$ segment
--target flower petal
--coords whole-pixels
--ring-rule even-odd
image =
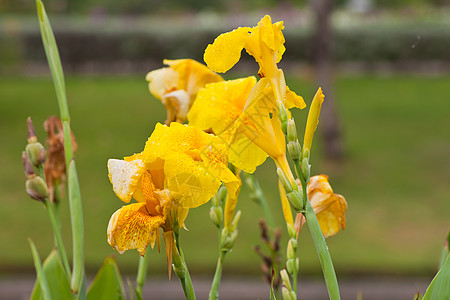
[[[146,79],[149,83],[149,90],[156,98],[161,99],[163,95],[167,93],[177,89],[179,78],[178,73],[174,70],[170,68],[163,68],[149,72],[146,76]]]
[[[256,83],[256,78],[252,76],[251,77],[208,84],[204,89],[200,90],[194,103],[188,115],[189,124],[198,127],[203,130],[212,129],[216,135],[219,135],[232,126],[244,109],[245,104],[248,96]]]
[[[239,61],[241,54],[242,49],[243,49],[247,39],[249,38],[249,31],[252,28],[246,27],[240,27],[232,31],[219,35],[215,40],[213,44],[209,44],[205,51],[204,56],[204,60],[210,69],[216,72],[222,73],[228,71],[232,67]]]
[[[142,175],[145,171],[144,165],[142,160],[136,159],[138,160],[129,161],[113,159],[108,159],[108,166],[109,178],[113,186],[113,189],[117,196],[123,201],[127,203],[131,200],[131,198]]]
[[[165,221],[165,217],[160,215],[154,216],[149,215],[145,207],[145,203],[136,203],[124,206],[115,212],[109,221],[107,233],[108,239],[108,243],[120,253],[123,254],[126,250],[137,249],[140,254],[144,256],[148,245],[154,243],[156,238],[157,230]]]
[[[341,229],[345,229],[346,224],[345,215],[347,208],[347,204],[343,196],[334,193],[332,203],[327,209],[317,214],[317,217],[320,227],[325,238],[332,236],[338,233]]]

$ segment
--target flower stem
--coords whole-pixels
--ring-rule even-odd
[[[218,259],[215,272],[214,277],[209,295],[209,300],[215,300],[219,298],[219,288],[221,280],[222,274],[223,265],[223,261],[227,252],[227,251],[220,250],[220,255]]]
[[[41,0],[36,1],[41,34],[44,47],[54,84],[61,120],[63,124],[64,140],[64,147],[68,182],[69,200],[69,204],[71,217],[73,248],[73,270],[71,282],[72,293],[76,297],[80,296],[79,293],[84,293],[83,288],[85,280],[84,263],[84,228],[81,198],[77,173],[75,163],[73,159],[73,152],[70,125],[70,118],[65,87],[63,71],[58,50],[53,32],[43,4]]]
[[[175,243],[173,243],[172,251],[173,259],[173,267],[174,271],[179,278],[186,298],[188,300],[195,300],[196,298],[193,285],[184,257],[178,238],[175,238]],[[177,236],[176,232],[174,236]]]
[[[142,294],[143,287],[145,283],[147,275],[148,265],[150,254],[149,255],[150,246],[149,246],[146,253],[144,257],[140,256],[138,268],[138,270],[136,282],[136,293]]]
[[[330,255],[323,235],[317,220],[316,215],[309,201],[306,201],[306,211],[305,215],[309,229],[315,246],[318,254],[324,276],[330,299],[333,300],[340,299],[340,295],[339,288],[336,275]]]
[[[48,198],[46,198],[45,201],[45,205],[48,211],[49,216],[54,235],[56,241],[57,251],[60,257],[68,277],[70,277],[71,273],[67,256],[63,242],[61,233],[60,229],[53,207]]]

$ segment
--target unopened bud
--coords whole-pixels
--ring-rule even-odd
[[[222,186],[221,189],[220,187],[217,193],[217,196],[220,202],[221,203],[226,200],[227,194],[228,192],[226,188],[224,187],[226,186]]]
[[[288,120],[287,127],[287,137],[288,141],[298,141],[297,132],[297,131],[294,119],[292,118]]]
[[[305,180],[309,180],[310,176],[310,169],[311,165],[309,163],[309,159],[307,158],[303,158],[301,166],[302,175]]]
[[[287,270],[291,275],[296,274],[297,274],[296,263],[295,264],[295,259],[288,259],[286,262],[286,268]]]
[[[285,189],[286,192],[288,193],[293,191],[292,187],[287,177],[281,169],[281,168],[278,167],[277,169],[277,173],[282,184]]]
[[[286,287],[289,290],[293,289],[291,287],[289,276],[286,270],[287,269],[284,269],[280,271],[280,275],[283,283]]]
[[[46,198],[47,196],[48,198],[48,190],[46,185],[42,178],[38,176],[31,178],[26,181],[26,191],[29,195],[31,198],[44,202]]]
[[[29,160],[27,155],[26,154],[24,150],[22,153],[22,158],[23,166],[25,173],[28,179],[29,178],[35,176],[34,170],[32,165],[31,164],[30,160]]]
[[[285,287],[282,287],[282,294],[283,300],[292,300],[291,297],[290,291]]]
[[[287,228],[289,236],[291,239],[296,237],[296,230],[294,224],[287,223]]]
[[[296,255],[296,242],[294,245],[293,241],[297,241],[293,239],[290,239],[288,243],[287,252],[287,259],[295,259]]]
[[[221,226],[223,213],[222,207],[218,206],[214,206],[210,208],[210,218],[214,224],[218,227],[220,227]]]
[[[240,220],[241,213],[240,209],[239,211],[237,211],[232,221],[231,226],[231,230],[234,231],[235,231],[238,225],[239,220]]]
[[[45,160],[45,149],[42,144],[36,141],[37,142],[27,144],[25,151],[31,163],[35,166],[39,166],[43,164]]]
[[[297,160],[300,159],[300,145],[298,141],[289,141],[287,144],[287,148],[290,155],[293,160]]]
[[[33,143],[37,142],[37,138],[35,132],[35,130],[30,116],[29,118],[28,116],[27,121],[27,125],[28,133],[27,137],[28,139],[28,143]]]
[[[281,124],[282,131],[286,134],[288,125],[288,118],[287,111],[282,101],[277,101],[277,108],[278,114]]]
[[[229,231],[227,235],[223,235],[222,237],[222,241],[221,246],[222,250],[226,251],[230,251],[234,245],[236,241],[238,234],[238,230],[235,230],[230,233]],[[223,231],[222,232],[223,234]]]
[[[287,197],[292,206],[296,212],[300,212],[298,211],[302,210],[303,204],[303,200],[302,196],[298,191],[294,190],[288,193],[287,192]]]

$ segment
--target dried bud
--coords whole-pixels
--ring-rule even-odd
[[[259,225],[261,232],[261,239],[264,243],[268,243],[270,240],[268,235],[268,231],[266,223],[264,219],[263,219],[259,221]]]
[[[48,190],[46,185],[42,178],[38,176],[31,178],[26,181],[26,191],[29,195],[31,198],[44,202],[46,198],[47,196],[48,198]]]
[[[34,177],[35,175],[33,167],[25,151],[23,151],[22,154],[22,158],[23,166],[25,173],[27,177],[27,178]]]
[[[28,143],[33,143],[37,142],[37,138],[36,136],[34,127],[32,122],[31,117],[28,117],[27,119],[28,137]]]

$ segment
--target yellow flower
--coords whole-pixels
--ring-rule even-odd
[[[281,30],[284,29],[283,21],[272,24],[271,17],[267,15],[260,20],[257,26],[253,27],[240,27],[230,32],[222,34],[215,39],[214,43],[209,45],[205,51],[204,55],[204,59],[209,68],[217,72],[226,72],[239,61],[243,49],[245,48],[248,54],[252,55],[258,63],[260,67],[258,74],[261,78],[267,78],[272,86],[276,101],[283,101],[285,108],[297,107],[301,109],[305,107],[303,99],[290,90],[286,85],[284,75],[282,70],[278,69],[277,64],[280,61],[285,50],[284,44],[285,40]]]
[[[149,83],[150,92],[166,106],[167,114],[167,118],[166,123],[167,125],[174,121],[182,123],[186,120],[187,113],[192,105],[199,90],[207,83],[221,81],[223,80],[221,76],[213,72],[205,66],[191,59],[182,59],[178,60],[164,60],[164,64],[168,65],[168,67],[152,71],[147,74],[146,79]]]
[[[157,229],[162,228],[165,233],[171,231],[174,223],[183,226],[189,208],[194,208],[207,202],[217,191],[222,181],[228,189],[230,197],[237,197],[241,183],[227,167],[227,147],[218,137],[205,133],[198,128],[177,123],[172,123],[170,127],[158,124],[146,144],[144,151],[121,160],[108,160],[109,175],[115,193],[123,201],[128,203],[133,197],[138,203],[126,205],[114,213],[109,223],[108,230],[108,242],[121,253],[127,250],[136,248],[140,254],[144,255],[148,244],[154,244],[159,237]]]
[[[189,124],[198,127],[203,130],[211,129],[214,133],[228,143],[230,147],[228,159],[235,166],[249,173],[253,173],[256,167],[264,162],[268,154],[276,161],[282,160],[285,155],[285,138],[280,126],[280,122],[276,114],[276,108],[274,104],[274,95],[267,79],[261,79],[257,84],[254,76],[241,79],[233,80],[209,84],[200,91],[195,102],[188,115]]]
[[[304,138],[303,149],[311,150],[311,148],[313,137],[316,129],[319,122],[319,118],[322,104],[324,100],[324,96],[320,87],[319,87],[312,101],[308,115]]]
[[[347,210],[347,203],[344,197],[338,194],[334,194],[332,189],[328,181],[328,175],[317,175],[310,178],[307,187],[307,192],[308,198],[316,214],[320,227],[325,238],[332,236],[338,233],[340,230],[345,229],[346,225],[345,215]],[[301,227],[305,220],[303,214],[297,214],[296,223]]]

